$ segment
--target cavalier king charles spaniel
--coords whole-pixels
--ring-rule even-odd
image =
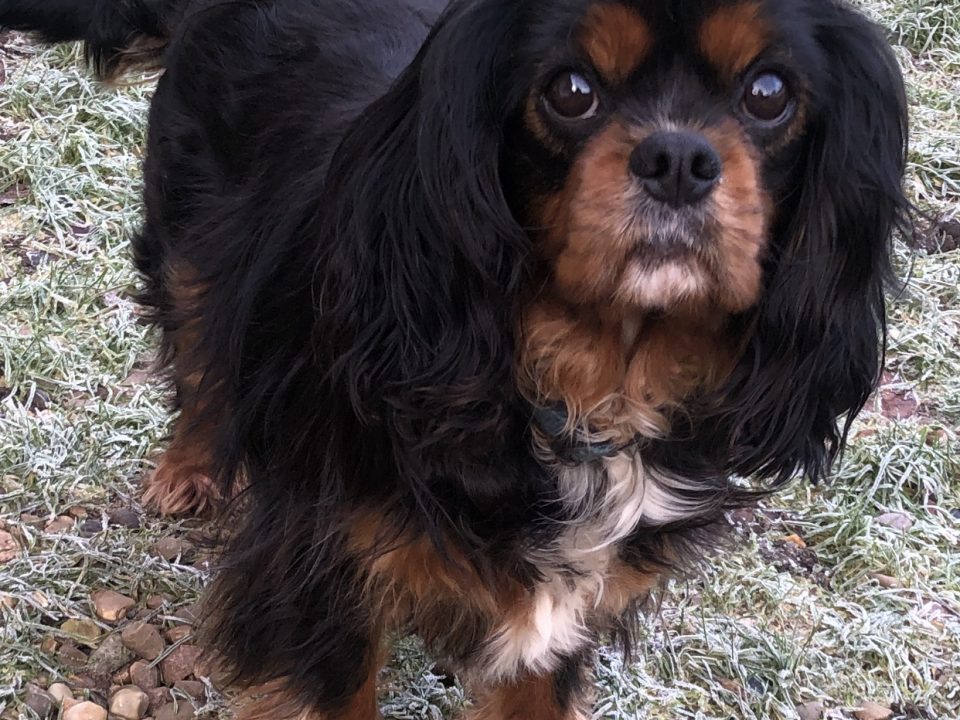
[[[219,509],[223,531],[221,562],[206,596],[208,644],[229,677],[248,692],[239,715],[246,720],[374,720],[377,676],[391,634],[413,632],[470,688],[472,720],[578,720],[590,717],[592,656],[602,636],[629,639],[639,604],[663,578],[697,563],[729,511],[799,475],[823,476],[879,377],[884,339],[884,290],[892,231],[908,220],[902,185],[906,137],[905,97],[898,66],[880,31],[841,0],[300,0],[0,0],[0,25],[34,32],[47,41],[84,40],[92,66],[107,80],[133,69],[164,68],[152,103],[145,173],[146,224],[133,242],[145,306],[162,332],[162,357],[176,390],[177,424],[168,449],[148,483],[147,500],[169,514]]]

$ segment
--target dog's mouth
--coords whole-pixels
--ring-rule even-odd
[[[641,217],[637,218],[634,231],[630,233],[631,247],[624,260],[615,291],[615,300],[619,303],[650,310],[669,311],[680,305],[686,306],[707,303],[713,295],[717,280],[710,267],[711,247],[716,243],[707,230],[708,224],[702,212],[683,211],[679,212],[658,208],[652,210],[648,207]]]
[[[637,244],[628,254],[627,263],[652,269],[666,263],[675,262],[681,263],[694,262],[697,256],[697,251],[700,241],[681,236],[674,235],[669,237],[656,237]]]

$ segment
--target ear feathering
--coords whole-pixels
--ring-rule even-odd
[[[895,59],[877,27],[853,11],[836,3],[825,3],[815,20],[815,39],[825,56],[826,84],[814,99],[818,112],[808,128],[801,187],[789,199],[773,232],[762,300],[756,312],[738,319],[739,324],[751,328],[750,341],[727,386],[702,410],[677,420],[675,434],[695,439],[667,441],[652,449],[652,457],[674,469],[683,468],[690,475],[730,472],[773,479],[771,489],[801,471],[814,480],[821,478],[842,450],[850,424],[878,383],[885,344],[884,288],[891,274],[889,256],[892,233],[909,222],[909,206],[901,186],[905,163],[907,120],[903,83]],[[699,448],[699,457],[693,462],[683,456]]]
[[[250,399],[244,467],[250,485],[240,501],[245,516],[229,541],[224,568],[208,595],[232,612],[212,614],[207,630],[212,645],[233,664],[228,670],[249,685],[284,676],[284,693],[303,698],[305,706],[349,697],[372,657],[373,620],[361,611],[362,570],[344,548],[355,498],[390,502],[398,528],[408,524],[432,538],[441,552],[445,538],[483,546],[483,527],[521,526],[542,487],[542,470],[528,451],[527,412],[513,392],[513,302],[523,274],[527,238],[508,210],[498,179],[503,108],[490,91],[506,64],[491,48],[509,48],[513,2],[457,4],[438,22],[419,54],[389,90],[352,123],[332,160],[317,208],[323,211],[289,234],[303,240],[286,275],[313,288],[298,298],[311,304],[312,343],[296,348],[303,334],[263,342],[246,379],[256,378],[256,396]],[[279,305],[260,310],[250,327],[263,334],[294,310],[289,293],[273,291]],[[498,504],[504,495],[531,498],[506,509]],[[318,675],[343,685],[316,686]],[[452,517],[450,507],[472,514],[469,518]],[[501,462],[505,452],[516,462]]]

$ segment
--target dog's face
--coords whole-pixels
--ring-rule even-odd
[[[357,364],[353,385],[397,388],[390,403],[403,408],[403,423],[420,417],[435,438],[469,427],[495,441],[517,391],[534,404],[562,402],[587,425],[658,435],[647,456],[685,474],[736,472],[786,478],[801,467],[815,476],[836,453],[845,434],[837,420],[862,408],[880,372],[884,326],[883,291],[892,232],[908,208],[902,192],[906,133],[904,88],[895,59],[878,29],[841,0],[467,0],[452,3],[407,71],[347,137],[330,175],[348,178],[340,191],[350,200],[334,231],[377,238],[342,281],[357,303],[366,302],[392,344],[372,365]],[[355,277],[380,277],[383,290],[355,285]]]
[[[554,288],[568,303],[640,310],[730,313],[746,311],[758,301],[762,285],[762,267],[778,209],[802,184],[800,154],[822,61],[801,18],[770,1],[668,3],[592,1],[545,9],[534,24],[524,48],[530,85],[505,163],[517,214],[533,235],[535,253],[548,264]]]

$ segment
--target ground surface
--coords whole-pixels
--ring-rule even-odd
[[[897,246],[898,270],[910,280],[902,294],[890,300],[891,344],[886,384],[857,425],[849,453],[828,487],[796,486],[756,512],[739,513],[735,550],[713,559],[701,577],[671,584],[629,667],[611,651],[602,653],[598,718],[789,718],[818,716],[848,718],[866,700],[892,710],[896,717],[951,719],[960,717],[960,324],[960,9],[954,1],[878,0],[866,8],[888,26],[910,83],[914,136],[909,187],[914,198],[939,218],[912,246]],[[4,718],[33,718],[23,704],[28,681],[45,685],[66,678],[76,694],[101,702],[110,685],[112,623],[96,620],[91,593],[109,588],[138,601],[136,612],[167,633],[165,654],[189,645],[184,617],[204,581],[204,565],[189,549],[200,527],[144,515],[138,504],[138,482],[168,427],[163,390],[148,371],[153,340],[131,301],[134,280],[127,257],[127,238],[139,216],[138,179],[149,85],[117,93],[91,84],[73,48],[42,51],[9,34],[0,41],[0,545],[0,714]],[[405,641],[385,679],[384,711],[387,718],[447,718],[461,703],[460,689],[437,674],[411,641]],[[181,686],[210,717],[222,713],[216,693],[189,683]]]

